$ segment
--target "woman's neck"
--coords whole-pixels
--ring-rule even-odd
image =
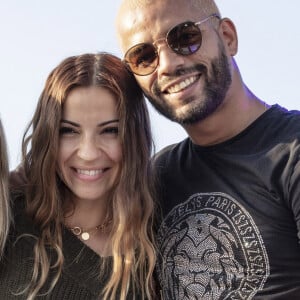
[[[101,205],[92,201],[88,202],[89,201],[73,201],[74,204],[72,208],[73,209],[69,208],[65,214],[64,223],[66,227],[84,243],[100,256],[107,256],[111,254],[111,248],[108,243],[112,225],[111,219],[108,215],[107,210],[102,203]]]

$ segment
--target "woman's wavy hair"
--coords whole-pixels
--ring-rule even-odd
[[[64,260],[62,249],[62,230],[64,218],[65,196],[68,191],[59,178],[55,162],[57,158],[59,143],[59,130],[63,105],[71,90],[78,87],[87,87],[94,86],[105,88],[116,97],[119,116],[119,136],[122,147],[122,162],[114,193],[110,202],[109,214],[112,219],[112,230],[111,234],[113,269],[108,281],[101,295],[101,299],[115,299],[120,293],[120,299],[125,299],[128,292],[129,285],[144,298],[152,299],[153,292],[152,275],[155,263],[155,254],[152,229],[153,217],[153,201],[151,195],[151,168],[152,140],[149,122],[149,116],[144,97],[133,76],[126,68],[120,59],[110,54],[102,52],[98,54],[86,54],[70,57],[61,62],[50,74],[38,102],[35,113],[24,134],[22,148],[24,169],[27,182],[26,195],[27,212],[41,232],[37,240],[34,249],[34,266],[31,282],[25,292],[29,292],[28,299],[34,299],[48,279],[50,269],[54,268],[57,272],[48,291],[49,294],[57,282],[61,273]],[[57,259],[52,266],[46,250],[49,247],[57,252]]]
[[[4,131],[2,124],[0,119],[0,258],[2,257],[9,229],[11,222],[11,217],[10,204],[8,188],[9,166],[8,161],[6,141]]]

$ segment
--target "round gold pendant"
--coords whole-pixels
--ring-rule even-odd
[[[90,237],[90,236],[88,232],[84,232],[81,234],[81,238],[84,240],[88,240]]]
[[[82,232],[81,228],[79,227],[73,227],[75,228],[71,228],[72,232],[77,236],[81,234]]]

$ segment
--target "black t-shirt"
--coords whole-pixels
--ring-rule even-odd
[[[289,111],[275,104],[242,132],[233,138],[217,145],[204,147],[193,144],[190,139],[168,147],[159,154],[155,161],[160,191],[159,202],[161,206],[163,218],[158,231],[159,260],[157,269],[164,299],[180,300],[189,299],[300,299],[300,248],[299,244],[300,230],[300,113],[296,111]]]

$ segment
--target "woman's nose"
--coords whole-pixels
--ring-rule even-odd
[[[85,137],[81,140],[77,154],[81,159],[89,161],[97,159],[101,153],[101,150],[99,146],[97,146],[97,144],[94,138],[90,137]]]

